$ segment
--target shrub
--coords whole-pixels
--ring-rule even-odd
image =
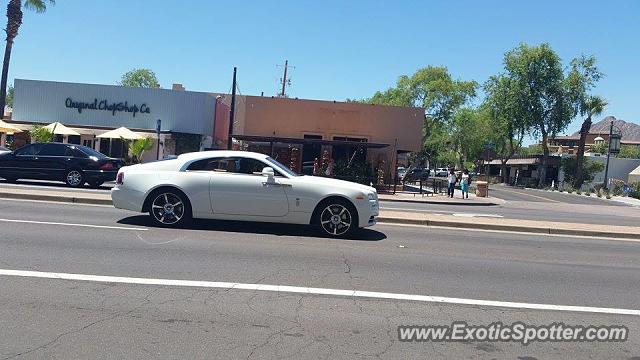
[[[31,138],[36,142],[52,142],[55,136],[52,131],[51,131],[47,128],[40,126],[34,126],[29,132]]]
[[[596,193],[597,197],[601,198],[602,196],[602,192],[600,191],[596,191]]]
[[[574,192],[574,190],[572,186],[568,186],[566,189],[566,192],[570,194]]]
[[[579,195],[583,194],[582,193],[582,192],[579,188],[577,191],[576,189],[576,194]]]
[[[630,184],[631,190],[629,193],[629,196],[638,199],[640,199],[640,182],[636,182],[632,184]]]
[[[584,182],[587,183],[591,182],[596,174],[604,170],[605,165],[602,162],[589,160],[585,157],[583,166]],[[561,159],[561,167],[563,168],[565,175],[565,182],[572,184],[576,183],[575,182],[576,166],[576,157],[567,157]]]

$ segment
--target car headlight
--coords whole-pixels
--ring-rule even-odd
[[[372,201],[375,200],[375,195],[372,193],[370,193],[366,196],[368,196],[368,199]]]

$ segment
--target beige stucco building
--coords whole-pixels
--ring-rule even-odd
[[[269,152],[299,172],[309,172],[316,158],[322,161],[322,157],[328,154],[336,163],[341,161],[353,164],[356,161],[364,162],[377,170],[383,170],[385,179],[390,180],[399,158],[401,161],[407,153],[419,151],[421,147],[424,110],[420,108],[374,105],[357,103],[254,96],[239,96],[236,103],[237,108],[233,131],[236,146],[243,145],[251,150]],[[218,143],[225,142],[218,135]]]

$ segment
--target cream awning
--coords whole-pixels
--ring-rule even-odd
[[[10,124],[2,120],[0,120],[0,133],[17,133],[22,132],[22,130],[12,124]]]
[[[125,127],[121,127],[114,130],[112,130],[97,136],[97,138],[123,139],[130,140],[136,140],[141,139],[144,137],[136,133]]]
[[[46,126],[45,127],[55,135],[79,135],[81,134],[73,130],[58,122],[54,122]]]

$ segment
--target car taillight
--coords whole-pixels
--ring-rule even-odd
[[[102,170],[113,170],[114,168],[113,164],[111,162],[107,162],[100,166],[101,171]]]
[[[124,180],[124,174],[123,172],[119,172],[117,175],[116,180],[116,184],[118,185],[122,185]]]

